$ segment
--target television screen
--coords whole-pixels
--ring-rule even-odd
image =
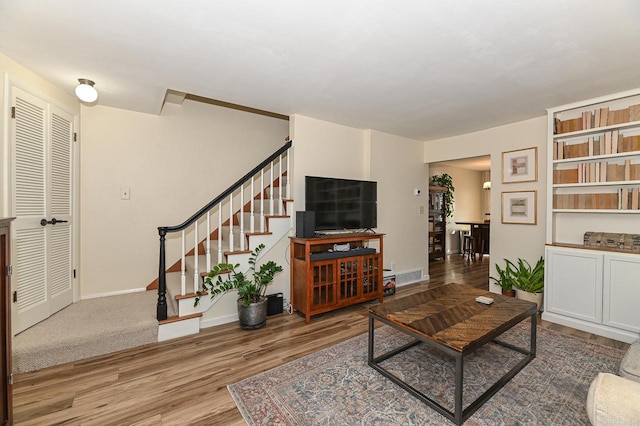
[[[375,228],[377,224],[377,182],[320,177],[306,176],[305,183],[306,211],[313,211],[315,215],[315,230],[323,230],[360,229]]]

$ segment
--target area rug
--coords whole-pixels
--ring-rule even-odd
[[[246,422],[250,425],[434,425],[452,424],[448,420],[367,365],[367,333],[229,386],[230,392]],[[589,385],[598,372],[616,372],[623,355],[622,351],[544,329],[538,328],[537,357],[521,371],[466,421],[464,425],[574,425],[589,424],[585,407]],[[454,362],[440,352],[420,344],[386,361],[384,366],[449,409],[454,407]],[[490,343],[465,359],[464,382],[464,407],[490,386],[524,355]],[[408,342],[409,337],[389,327],[376,329],[376,355]],[[501,340],[528,348],[529,325],[521,324],[502,335]]]

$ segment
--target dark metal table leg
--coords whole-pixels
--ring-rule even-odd
[[[463,421],[463,356],[460,354],[456,356],[455,390],[455,407],[454,420],[457,425],[461,425]]]
[[[374,319],[373,315],[369,314],[369,321],[368,344],[368,364],[371,365],[373,360],[374,350]]]

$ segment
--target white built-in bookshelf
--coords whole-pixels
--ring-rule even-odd
[[[640,89],[548,109],[548,166],[547,243],[582,244],[583,235],[586,231],[640,233],[640,174]]]
[[[637,340],[640,335],[640,312],[637,308],[640,292],[637,277],[640,273],[640,132],[640,89],[548,109],[547,198],[544,304],[542,319],[627,342]]]

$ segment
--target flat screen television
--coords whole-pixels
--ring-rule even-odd
[[[305,195],[306,199],[305,210],[315,212],[315,231],[330,230],[342,230],[367,229],[377,227],[377,182],[371,181],[355,180],[321,177],[305,176]]]

